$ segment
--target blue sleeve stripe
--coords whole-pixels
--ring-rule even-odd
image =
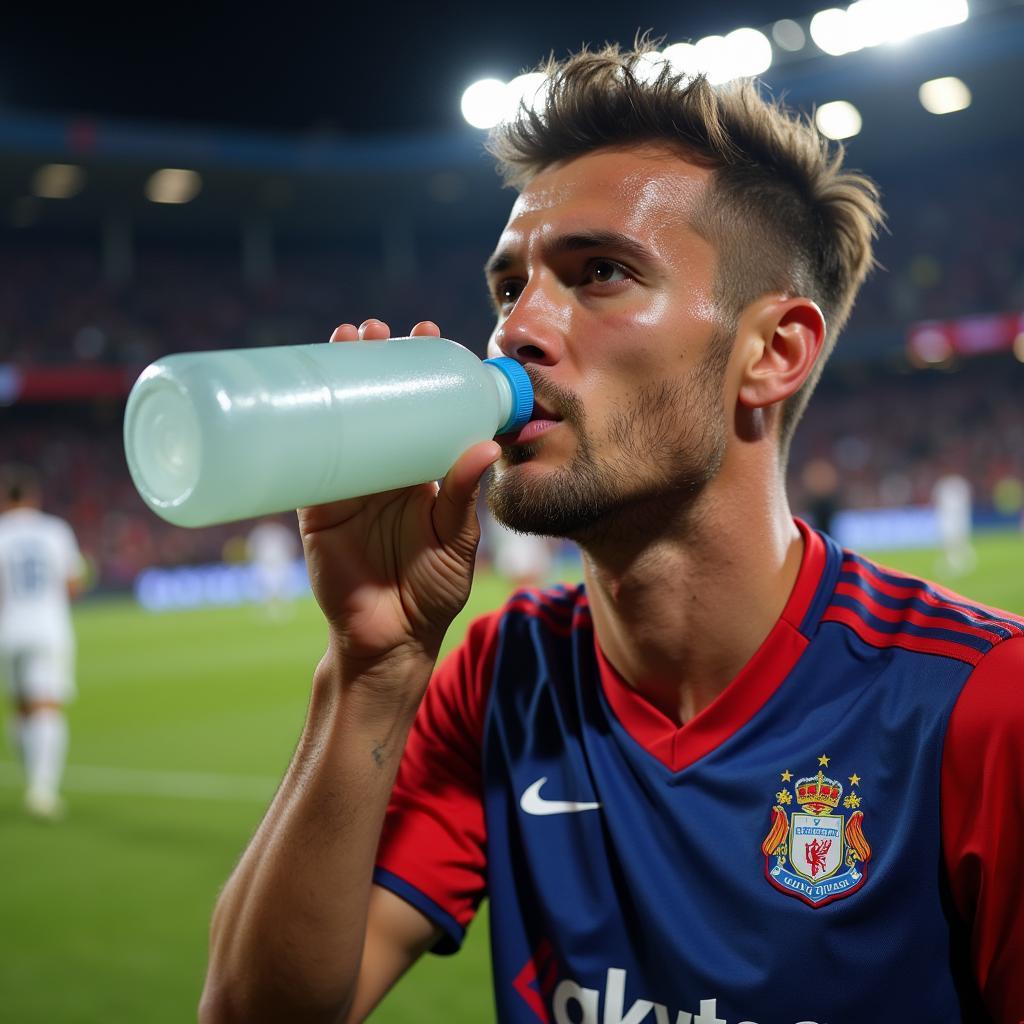
[[[923,580],[892,575],[877,565],[852,552],[845,552],[846,559],[855,562],[895,587],[913,591],[924,590],[948,607],[960,608],[980,618],[1009,627],[1014,631],[1020,630],[1024,624],[1019,620],[998,614],[993,610],[961,600],[957,600],[936,591]],[[863,581],[858,577],[858,584]]]
[[[418,889],[390,871],[378,867],[374,869],[373,882],[390,890],[420,911],[442,930],[443,934],[431,951],[441,955],[448,955],[458,951],[465,937],[465,929],[460,926],[454,917]]]
[[[993,643],[997,638],[1008,639],[1015,633],[997,621],[978,621],[970,616],[967,611],[953,606],[938,595],[938,599],[944,602],[939,606],[927,603],[918,596],[924,588],[919,588],[904,597],[894,597],[883,593],[872,586],[861,577],[852,572],[843,572],[840,577],[841,581],[854,585],[870,597],[872,601],[881,606],[895,610],[911,609],[935,618],[940,618],[989,632],[993,634]]]
[[[990,641],[952,629],[948,630],[938,627],[925,627],[904,621],[894,623],[883,620],[872,614],[869,609],[855,598],[845,595],[835,595],[832,602],[832,607],[842,607],[853,611],[874,630],[894,637],[900,635],[946,641],[976,650],[983,653],[988,652],[994,644],[995,640]]]

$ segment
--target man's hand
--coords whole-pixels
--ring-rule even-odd
[[[500,446],[492,440],[473,445],[455,463],[440,486],[430,483],[298,510],[299,524],[313,590],[329,624],[331,653],[341,659],[347,677],[368,672],[381,663],[397,658],[427,659],[432,665],[448,626],[468,599],[480,534],[476,505],[482,473],[501,455]],[[343,324],[332,333],[331,343],[390,338],[390,327],[372,318],[361,325]],[[431,322],[420,322],[410,331],[413,336],[441,336],[438,326]]]

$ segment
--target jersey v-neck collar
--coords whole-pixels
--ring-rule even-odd
[[[750,720],[786,679],[808,644],[829,601],[838,576],[841,558],[838,546],[796,518],[805,546],[795,585],[778,621],[744,668],[709,706],[680,727],[627,683],[606,658],[594,636],[601,686],[612,712],[629,735],[672,772],[681,771],[722,744]]]

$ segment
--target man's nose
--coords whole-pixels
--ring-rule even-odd
[[[503,355],[511,357],[524,364],[554,365],[563,357],[567,312],[540,282],[530,282],[519,296],[507,317],[497,326],[490,339],[488,354],[492,356]]]

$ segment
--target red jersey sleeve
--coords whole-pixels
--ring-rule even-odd
[[[1016,636],[994,647],[977,665],[961,693],[950,717],[942,761],[942,836],[945,863],[955,905],[969,932],[969,945],[974,977],[992,1020],[1007,1024],[1024,1023],[1024,637]]]
[[[390,800],[378,852],[374,880],[413,904],[441,928],[444,936],[433,951],[445,954],[456,951],[485,891],[485,838],[481,756],[484,712],[495,662],[500,613],[495,613],[473,621],[462,644],[443,659],[433,674],[407,742]]]

